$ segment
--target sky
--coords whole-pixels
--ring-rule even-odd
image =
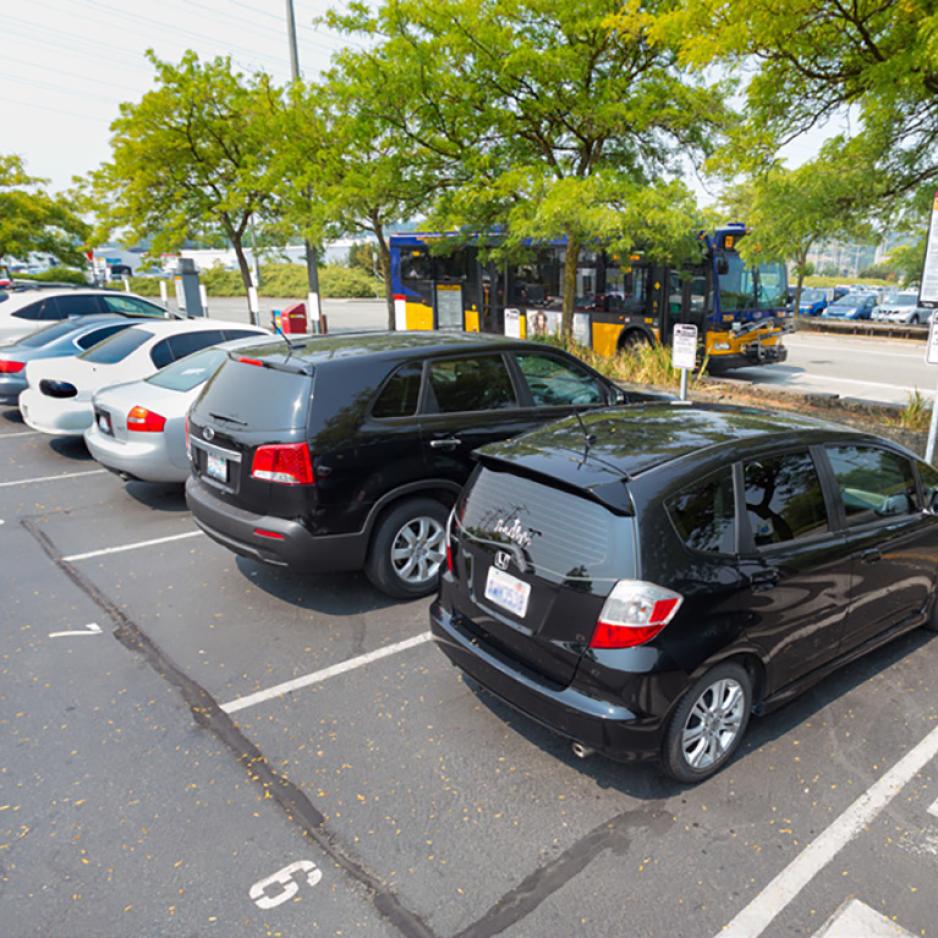
[[[120,101],[137,100],[151,87],[153,69],[143,56],[150,47],[164,60],[177,61],[189,47],[205,58],[227,53],[244,72],[264,69],[282,83],[289,79],[289,52],[286,29],[286,0],[97,0],[0,0],[0,30],[3,52],[0,63],[0,152],[21,154],[31,175],[50,179],[52,190],[68,188],[74,175],[84,175],[109,157],[109,124],[117,115]],[[294,0],[301,71],[311,79],[327,66],[331,55],[351,40],[314,23],[333,3],[328,0]],[[822,128],[795,141],[783,153],[793,166],[815,155],[826,133]],[[704,205],[714,200],[713,188],[705,188],[692,172],[685,180]]]

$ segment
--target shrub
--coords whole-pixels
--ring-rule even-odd
[[[931,405],[916,388],[908,397],[908,402],[896,419],[896,424],[904,429],[918,431],[928,431],[931,417]]]
[[[132,292],[138,295],[148,297],[160,297],[159,283],[159,278],[146,277],[130,277],[130,287]],[[169,283],[169,291],[170,295],[174,295],[174,287]],[[122,284],[113,284],[114,288],[122,289]]]
[[[35,274],[15,274],[16,279],[29,280],[44,282],[54,282],[69,283],[87,286],[88,280],[84,272],[78,269],[62,267],[53,267]]]

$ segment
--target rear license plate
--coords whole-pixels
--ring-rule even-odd
[[[228,482],[228,462],[224,457],[206,453],[206,475],[219,481],[224,482]]]
[[[531,586],[512,575],[491,566],[488,571],[484,595],[486,599],[511,612],[520,619],[526,615]]]

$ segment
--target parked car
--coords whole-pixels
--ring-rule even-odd
[[[890,302],[883,302],[872,311],[872,319],[879,321],[909,324],[929,323],[932,312],[929,308],[918,306],[918,291],[903,291],[896,294]]]
[[[107,339],[78,356],[70,359],[32,362],[25,367],[28,388],[20,394],[19,405],[24,421],[32,428],[52,435],[81,435],[93,421],[92,397],[95,392],[110,385],[143,378],[178,359],[209,346],[255,333],[256,329],[242,324],[200,319],[184,320],[165,321],[154,320],[142,325],[135,325]]]
[[[0,404],[16,405],[20,394],[27,386],[25,367],[29,362],[53,358],[58,359],[76,356],[112,335],[141,321],[140,317],[133,317],[111,314],[87,316],[51,323],[12,344],[0,346]]]
[[[918,625],[938,631],[938,471],[890,441],[809,418],[745,408],[656,404],[596,412],[545,427],[511,441],[486,447],[450,518],[440,596],[431,609],[431,630],[442,651],[478,685],[571,740],[578,755],[596,751],[616,759],[657,759],[668,776],[684,783],[702,781],[728,763],[743,737],[751,713],[768,713],[845,664]]]
[[[53,321],[60,321],[73,317],[111,313],[122,313],[159,318],[175,316],[157,304],[136,295],[112,291],[77,288],[73,289],[40,289],[11,293],[8,299],[0,305],[0,342],[12,342]]]
[[[829,303],[827,294],[823,289],[817,288],[804,288],[801,293],[799,305],[799,312],[801,315],[816,316],[823,312]]]
[[[145,379],[105,388],[92,396],[94,420],[84,433],[85,443],[92,456],[102,465],[127,480],[184,483],[189,474],[189,460],[186,449],[185,424],[188,410],[206,382],[224,361],[229,350],[248,343],[256,344],[258,334],[266,334],[260,328],[244,327],[246,337],[207,348],[178,360]]]
[[[826,318],[857,320],[866,320],[871,318],[872,311],[876,301],[874,295],[869,293],[850,293],[831,302],[821,315]]]
[[[480,334],[400,332],[315,338],[293,349],[279,342],[232,352],[192,406],[188,420],[193,473],[186,485],[187,501],[197,524],[219,543],[244,556],[311,572],[364,569],[374,586],[395,597],[417,597],[435,590],[443,557],[443,531],[448,511],[472,469],[471,452],[481,445],[506,438],[563,415],[650,396],[624,392],[568,354],[545,345]]]

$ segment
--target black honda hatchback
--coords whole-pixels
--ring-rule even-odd
[[[748,409],[681,405],[674,403],[595,411],[579,421],[568,419],[480,451],[480,463],[450,516],[446,568],[431,616],[432,633],[446,655],[476,682],[519,710],[572,740],[578,756],[597,751],[617,759],[658,759],[666,774],[683,782],[701,781],[725,766],[740,743],[751,713],[762,714],[787,701],[841,665],[918,625],[938,629],[935,589],[938,570],[938,471],[884,439],[807,418]]]
[[[215,540],[239,554],[269,563],[314,572],[364,569],[374,584],[390,595],[406,598],[434,592],[444,557],[444,529],[449,510],[474,466],[470,453],[481,445],[508,438],[573,412],[661,396],[626,393],[564,351],[538,344],[475,334],[399,332],[318,337],[291,348],[278,340],[232,352],[192,406],[187,426],[192,472],[185,492],[196,522]]]

